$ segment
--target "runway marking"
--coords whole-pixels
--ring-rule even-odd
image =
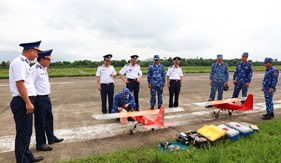
[[[62,85],[67,84],[73,84],[77,82],[51,82],[50,84],[55,85],[57,85],[64,84]]]
[[[77,82],[52,82],[49,84],[54,85],[60,85],[69,84],[73,84]],[[9,84],[1,84],[0,87],[9,87]]]
[[[101,124],[90,126],[86,126],[74,128],[62,129],[55,130],[55,136],[61,137],[65,139],[62,143],[66,143],[73,142],[95,139],[110,137],[126,133],[131,129],[135,123],[130,121],[128,124],[113,123],[107,124]],[[171,115],[165,116],[165,119],[175,122],[175,126],[184,125],[188,125],[193,124],[199,122],[203,122],[212,120],[217,119],[212,115],[210,115],[213,110],[208,110],[204,111],[200,111],[175,115]],[[14,151],[14,143],[15,135],[9,135],[0,137],[0,153],[9,152]],[[253,110],[242,112],[236,111],[233,112],[232,116],[242,115],[255,113],[260,112],[265,112],[265,103],[258,103],[254,105]],[[31,138],[31,142],[30,147],[35,149],[35,134],[33,133]],[[274,101],[274,105],[275,109],[281,109],[281,100],[277,101]],[[227,117],[228,115],[223,114],[219,117]],[[201,118],[197,116],[203,116]],[[195,117],[197,119],[191,119]]]

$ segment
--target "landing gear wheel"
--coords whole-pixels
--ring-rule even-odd
[[[217,118],[220,116],[217,114],[214,116]]]
[[[153,131],[154,131],[154,128],[150,129]]]
[[[213,113],[214,114],[216,114],[215,110]]]
[[[232,112],[229,112],[229,116],[233,115],[232,114]]]
[[[133,130],[129,130],[129,135],[132,135],[133,134]]]

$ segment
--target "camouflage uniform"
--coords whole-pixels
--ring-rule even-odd
[[[264,77],[262,84],[263,89],[264,93],[265,100],[266,106],[266,110],[268,114],[269,114],[273,113],[274,109],[273,101],[273,97],[274,93],[270,94],[269,91],[270,88],[273,88],[275,93],[276,89],[276,86],[278,82],[278,77],[279,73],[277,69],[273,66],[269,67],[271,68],[266,69]]]
[[[120,107],[125,109],[127,111],[131,111],[131,110],[136,108],[136,104],[134,98],[131,94],[130,90],[128,88],[124,88],[122,91],[116,94],[115,93],[114,100],[112,109],[112,113],[117,113],[119,112],[118,108]],[[122,107],[126,104],[128,104],[130,105],[126,108]]]
[[[158,107],[162,105],[162,101],[163,85],[164,85],[166,81],[165,77],[165,73],[164,66],[161,64],[160,63],[157,65],[153,63],[154,64],[150,64],[148,68],[147,80],[148,84],[151,84],[152,86],[150,90],[151,97],[150,99],[150,103],[151,107],[154,107],[156,103],[156,91],[158,95]]]
[[[220,64],[216,62],[214,63],[213,63],[211,68],[210,77],[209,77],[212,82],[211,88],[210,90],[210,94],[209,101],[213,101],[215,98],[216,90],[218,90],[218,95],[217,99],[220,100],[222,99],[224,83],[227,82],[228,82],[229,76],[228,72],[228,68],[227,64],[223,62]]]
[[[232,97],[233,98],[237,98],[239,95],[240,90],[242,89],[242,97],[247,97],[248,86],[245,86],[245,83],[250,83],[252,78],[252,64],[248,62],[244,63],[242,62],[238,62],[236,66],[236,69],[233,76],[233,80],[236,80],[236,82],[234,90]]]

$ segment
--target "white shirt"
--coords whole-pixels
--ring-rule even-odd
[[[119,73],[123,74],[122,75],[126,74],[126,77],[129,79],[135,79],[139,77],[140,76],[142,76],[142,72],[140,66],[137,64],[134,65],[136,66],[132,66],[131,63],[130,64],[126,64],[120,71]]]
[[[11,63],[9,69],[9,80],[10,90],[12,94],[13,97],[18,96],[20,95],[16,86],[16,81],[20,81],[23,80],[24,82],[25,88],[26,86],[28,96],[36,96],[36,92],[35,87],[33,83],[31,73],[30,66],[30,62],[25,56],[21,55],[20,56],[14,59]]]
[[[32,77],[35,87],[38,96],[39,95],[49,95],[51,91],[50,88],[49,75],[48,77],[47,66],[45,69],[40,63],[36,63],[31,67]]]
[[[183,75],[182,69],[178,66],[177,69],[174,65],[169,67],[166,75],[169,76],[170,80],[180,80]]]
[[[109,67],[105,67],[105,65],[102,65],[98,67],[96,74],[96,76],[99,76],[100,78],[100,83],[103,84],[113,83],[114,81],[113,82],[113,77],[110,76],[110,74],[112,74],[116,75],[116,70],[115,72],[114,66],[110,65],[107,66]]]

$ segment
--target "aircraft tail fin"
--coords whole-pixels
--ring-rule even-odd
[[[159,124],[163,124],[164,126],[164,110],[165,110],[163,106],[161,106],[159,110],[158,116],[157,116],[156,120]]]
[[[253,95],[251,94],[249,94],[243,105],[245,107],[239,110],[241,110],[241,111],[245,110],[249,110],[253,108]]]

